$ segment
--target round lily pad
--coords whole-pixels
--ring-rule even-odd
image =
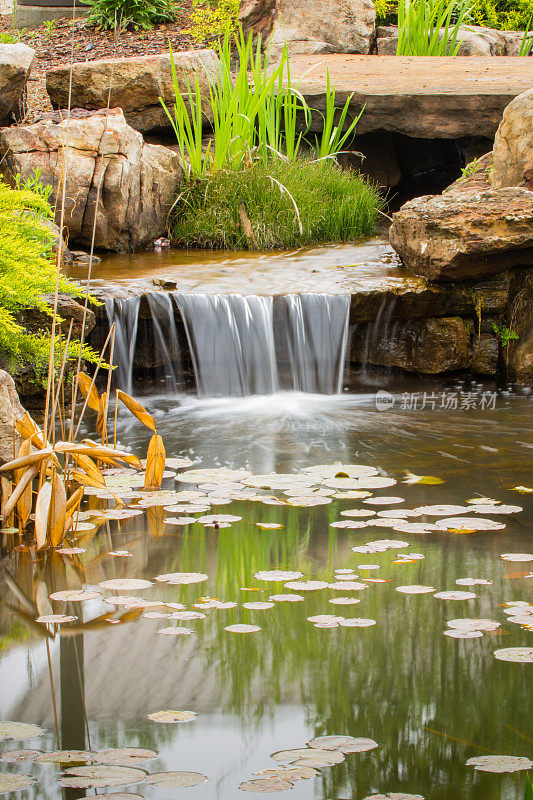
[[[293,788],[293,785],[290,781],[273,778],[262,779],[258,778],[241,783],[239,789],[244,791],[265,793],[286,791]]]
[[[89,590],[79,589],[77,590],[68,590],[55,592],[49,595],[50,599],[57,601],[68,602],[76,602],[95,599],[101,596],[101,593],[95,590]]]
[[[516,647],[514,648],[506,648],[497,650],[493,653],[496,659],[504,661],[520,663],[533,663],[533,647]]]
[[[198,772],[176,771],[153,773],[147,776],[145,783],[163,788],[187,788],[196,786],[208,780],[206,776]]]
[[[16,763],[34,761],[43,752],[39,750],[9,750],[4,752],[0,755],[0,759],[8,763]]]
[[[140,782],[146,778],[146,771],[137,768],[108,765],[94,765],[92,766],[79,766],[68,769],[60,779],[60,783],[63,787],[70,788],[102,788],[126,785]]]
[[[503,755],[489,755],[485,756],[480,756],[469,759],[466,763],[467,766],[474,766],[477,771],[491,772],[496,773],[504,773],[513,772],[530,769],[533,765],[533,761],[526,757]]]
[[[95,763],[125,766],[135,766],[141,763],[158,758],[158,754],[153,751],[134,747],[129,748],[114,748],[93,754],[93,759]]]
[[[155,722],[173,724],[192,721],[196,719],[198,715],[195,711],[166,710],[155,712],[147,715],[147,718]]]
[[[152,582],[147,580],[139,579],[123,578],[125,579],[117,579],[107,580],[99,583],[98,586],[106,589],[123,591],[136,590],[147,588],[151,586]]]
[[[36,725],[10,721],[0,721],[0,741],[8,739],[21,740],[33,738],[45,734],[46,730]]]
[[[303,577],[302,572],[283,570],[272,570],[270,571],[260,571],[255,573],[253,577],[259,580],[268,582],[271,581],[279,582],[286,581],[292,581]]]
[[[95,753],[85,750],[57,750],[44,753],[35,760],[41,763],[56,763],[60,764],[75,763],[85,763],[92,762],[95,758]]]
[[[11,773],[0,773],[0,794],[5,794],[13,792],[18,792],[26,789],[35,784],[35,779],[30,776]]]
[[[234,633],[252,633],[260,631],[261,629],[260,627],[255,625],[240,624],[236,624],[225,627],[226,631]]]

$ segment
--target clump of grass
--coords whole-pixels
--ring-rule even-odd
[[[460,46],[460,27],[469,20],[472,9],[469,0],[400,0],[398,7],[398,41],[397,56],[456,56]]]
[[[331,159],[314,161],[301,156],[292,163],[280,158],[267,162],[258,159],[251,167],[240,170],[222,170],[207,179],[200,179],[190,186],[177,203],[173,232],[174,240],[181,245],[204,248],[253,249],[263,250],[307,245],[317,243],[351,241],[372,232],[382,203],[378,191],[358,174],[343,170]]]

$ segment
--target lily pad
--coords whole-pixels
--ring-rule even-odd
[[[260,631],[261,629],[260,627],[255,625],[239,624],[235,624],[226,627],[223,629],[229,632],[236,633],[254,633]]]
[[[241,783],[239,789],[244,791],[266,793],[286,791],[293,788],[293,784],[290,781],[273,778],[262,779],[258,778]]]
[[[434,587],[427,586],[421,585],[405,585],[396,587],[396,591],[407,594],[418,594],[431,593],[435,592]]]
[[[172,724],[188,722],[195,720],[198,716],[196,712],[192,711],[164,710],[163,711],[155,712],[147,715],[147,718],[154,722]]]
[[[450,629],[443,632],[446,636],[450,638],[461,639],[468,639],[479,638],[483,636],[483,631],[478,630],[454,629]]]
[[[486,756],[480,756],[469,759],[466,763],[467,766],[474,766],[477,771],[497,773],[507,773],[530,769],[533,765],[533,761],[528,758],[524,757],[504,755],[488,755]]]
[[[368,618],[341,618],[339,624],[343,627],[370,627],[376,625],[376,620]]]
[[[314,581],[310,580],[308,581],[290,581],[285,584],[285,588],[292,589],[299,591],[315,591],[327,588],[329,584],[324,581]]]
[[[516,647],[514,648],[508,648],[496,650],[494,653],[495,658],[499,660],[518,663],[533,663],[533,647]]]
[[[101,596],[101,592],[94,590],[89,590],[80,589],[76,590],[68,590],[55,592],[49,595],[50,599],[63,602],[78,602],[95,599]]]
[[[204,573],[194,573],[176,572],[156,576],[155,580],[159,582],[167,582],[173,584],[192,584],[204,582],[208,579],[208,575]]]
[[[533,561],[533,554],[529,553],[506,553],[501,555],[501,559],[511,562],[526,562]]]
[[[357,604],[361,602],[361,600],[357,598],[351,597],[336,597],[338,598],[333,598],[329,600],[329,604],[340,605],[348,605]]]
[[[418,794],[410,794],[393,792],[394,793],[381,794],[377,794],[368,796],[363,800],[424,800],[424,797]]]
[[[40,736],[46,733],[46,730],[36,725],[10,721],[0,721],[0,741],[9,739],[18,740],[28,739]]]
[[[251,610],[266,610],[274,607],[274,602],[248,602],[242,604],[243,608]]]
[[[444,591],[440,592],[436,592],[433,596],[437,599],[450,600],[467,600],[474,599],[478,596],[474,592],[458,591]]]
[[[141,763],[158,758],[158,754],[154,751],[134,747],[129,748],[115,748],[92,754],[95,763],[104,764],[126,766],[136,766]]]
[[[35,760],[41,763],[55,763],[59,764],[76,763],[90,763],[94,761],[96,754],[91,751],[83,750],[57,750],[44,753]]]
[[[301,572],[284,570],[274,570],[270,571],[260,571],[255,573],[254,576],[257,580],[266,581],[272,581],[279,582],[296,580],[304,576]]]
[[[163,788],[188,788],[196,786],[208,780],[206,776],[198,772],[176,771],[169,771],[165,772],[153,773],[146,777],[146,784],[153,785]]]
[[[312,748],[316,748],[328,750],[339,750],[343,753],[347,753],[364,752],[379,747],[378,743],[372,739],[366,738],[357,738],[350,736],[324,736],[314,738],[308,742],[308,746]]]
[[[437,520],[435,525],[438,530],[498,530],[506,528],[505,524],[497,522],[491,519],[471,517],[447,517],[449,518]]]
[[[276,594],[269,597],[269,600],[276,602],[299,602],[304,600],[304,597],[293,593],[288,594]]]
[[[75,767],[68,769],[60,779],[60,785],[67,788],[101,788],[119,786],[130,784],[138,783],[144,780],[146,776],[146,772],[140,769],[129,767],[125,767],[110,765],[93,765],[95,766]]]
[[[186,627],[180,626],[175,627],[169,627],[163,628],[158,630],[157,633],[164,635],[174,636],[185,635],[190,635],[194,633],[194,631]]]
[[[292,763],[302,758],[313,757],[319,755],[326,756],[330,755],[330,751],[325,749],[320,749],[307,747],[301,748],[283,750],[272,753],[270,757],[276,761],[283,762]]]
[[[76,621],[78,617],[70,615],[52,614],[44,615],[37,618],[36,622],[44,624],[63,624],[72,622]]]
[[[140,579],[125,578],[121,579],[113,579],[104,581],[99,583],[98,586],[105,589],[123,591],[137,590],[147,588],[153,585],[151,581]]]
[[[0,755],[0,759],[8,763],[19,763],[35,761],[38,756],[42,754],[42,751],[38,750],[9,750],[4,752]]]
[[[0,794],[4,794],[22,791],[34,785],[36,781],[33,777],[25,775],[10,773],[2,773],[0,775]]]

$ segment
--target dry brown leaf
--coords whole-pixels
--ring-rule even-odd
[[[148,447],[147,456],[147,460],[145,476],[145,489],[159,489],[161,486],[165,465],[165,461],[166,455],[162,437],[155,433],[151,439]]]
[[[15,428],[22,438],[31,440],[32,444],[39,448],[43,448],[43,434],[40,428],[36,424],[27,411],[26,411],[21,419],[15,420]]]
[[[27,481],[26,485],[17,502],[17,510],[20,522],[25,527],[32,512],[32,486],[31,481]],[[18,457],[23,457],[30,454],[32,450],[30,439],[24,439],[21,444],[18,453]],[[26,470],[22,469],[14,470],[14,476],[15,488],[20,481],[24,480]]]
[[[46,543],[48,527],[48,523],[52,491],[52,484],[48,482],[44,482],[37,496],[35,511],[35,536],[37,549],[41,549]]]
[[[85,473],[95,480],[105,485],[105,480],[100,470],[94,462],[91,457],[81,454],[71,453],[72,457],[78,466],[82,468]]]
[[[50,531],[50,543],[55,547],[59,545],[64,537],[66,517],[66,506],[67,500],[65,487],[61,476],[56,472],[52,479],[52,494],[51,498],[49,527]]]
[[[5,464],[0,468],[0,472],[12,471],[21,469],[41,462],[54,456],[52,448],[47,448],[38,452],[19,457]]]
[[[87,405],[94,411],[98,412],[100,407],[100,398],[97,390],[93,382],[89,376],[83,373],[78,373],[78,387],[85,400],[87,400]]]
[[[66,513],[69,517],[75,514],[80,504],[84,494],[83,488],[79,487],[71,496],[67,502],[66,509]]]
[[[155,433],[156,431],[155,419],[148,413],[144,407],[129,395],[119,389],[117,392],[117,396],[133,415],[147,427]]]
[[[109,393],[105,392],[100,396],[99,405],[97,418],[96,427],[98,433],[103,439],[104,437],[107,424],[108,395]]]

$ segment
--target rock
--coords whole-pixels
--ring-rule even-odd
[[[412,372],[420,372],[426,374],[437,374],[465,369],[469,366],[471,358],[470,347],[470,325],[458,317],[444,317],[409,321],[403,324],[399,323],[390,328],[382,327],[376,332],[373,325],[364,326],[355,333],[352,349],[352,360],[377,366],[396,367]]]
[[[471,371],[480,375],[494,375],[498,372],[499,349],[499,342],[495,335],[482,333],[478,336],[475,336],[472,347],[472,352]]]
[[[0,44],[0,124],[5,124],[12,113],[16,111],[23,97],[30,70],[35,54],[33,49],[23,44]]]
[[[82,329],[84,313],[84,299],[79,300],[60,292],[58,298],[57,312],[62,320],[61,328],[64,334],[68,334],[71,320],[73,321],[72,338],[80,338]],[[50,332],[50,316],[36,307],[20,311],[16,316],[17,321],[25,327],[30,333],[36,333],[44,329]],[[96,317],[94,312],[89,306],[86,313],[85,328],[85,337],[92,331],[96,323]],[[45,295],[41,299],[53,309],[54,295]]]
[[[508,349],[504,347],[504,356],[510,376],[521,383],[533,383],[533,270],[518,270],[513,277],[510,289],[510,298],[506,318],[506,325],[518,335],[518,339],[510,340]]]
[[[113,251],[126,251],[149,244],[165,232],[167,215],[183,178],[180,156],[164,147],[145,143],[141,134],[128,125],[120,108],[76,115],[73,111],[70,120],[61,118],[61,113],[33,125],[0,129],[0,155],[3,159],[2,168],[11,177],[19,173],[24,180],[39,168],[43,184],[52,186],[51,204],[57,206],[56,223],[60,220],[61,186],[64,157],[67,161],[66,203],[64,223],[69,232],[69,241],[91,247],[96,204],[95,247]]]
[[[266,47],[272,59],[279,57],[286,42],[290,54],[347,53],[369,53],[374,38],[375,10],[371,0],[246,0],[241,7],[240,19],[246,33],[259,31],[266,36]]]
[[[160,102],[161,96],[171,111],[174,101],[174,89],[170,55],[166,54],[101,60],[72,64],[72,94],[71,107],[93,110],[109,107],[121,107],[129,125],[141,132],[170,128],[170,122]],[[210,85],[215,81],[220,63],[217,55],[212,49],[175,52],[174,58],[180,91],[186,94],[189,84],[193,89],[197,76],[203,97],[208,98]],[[71,67],[67,65],[48,70],[46,77],[46,87],[54,108],[68,108]],[[208,103],[203,110],[207,113]]]
[[[502,120],[496,134],[493,152],[493,167],[491,179],[492,185],[496,188],[518,186],[524,182],[528,184],[533,181],[525,174],[533,169],[533,88],[515,98],[505,109]]]
[[[88,266],[98,264],[100,264],[102,260],[100,257],[94,254],[92,256],[84,251],[76,250],[72,250],[71,254],[73,262],[78,266]]]
[[[504,271],[510,268],[533,264],[533,194],[524,188],[503,188],[467,193],[449,192],[442,195],[420,197],[405,204],[395,213],[389,233],[391,244],[411,271],[430,280],[442,281],[474,279]]]
[[[481,191],[491,189],[490,177],[493,167],[493,155],[492,151],[483,155],[467,165],[464,170],[464,174],[447,188],[443,193],[465,194],[474,191]]]
[[[17,393],[14,381],[10,374],[5,371],[0,369],[0,463],[3,464],[13,459],[17,452],[20,444],[20,438],[16,432],[14,426],[15,421],[22,418],[24,414],[24,409],[21,404]]]

